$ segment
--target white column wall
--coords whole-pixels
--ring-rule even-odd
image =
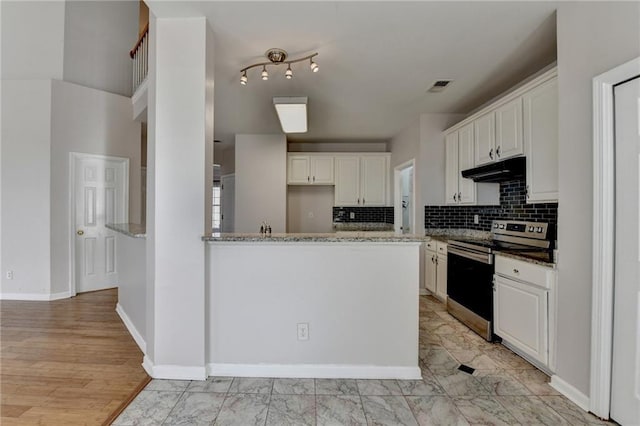
[[[51,266],[49,250],[50,244],[50,168],[51,146],[51,80],[2,80],[2,90],[1,163],[0,167],[2,208],[0,241],[2,254],[0,298],[18,299],[48,300],[50,291],[50,270]],[[13,280],[6,279],[6,271],[13,271]]]
[[[207,118],[212,97],[206,94],[212,81],[207,82],[207,71],[212,65],[207,60],[208,54],[212,54],[212,36],[208,34],[206,18],[152,18],[152,53],[150,59],[148,142],[148,215],[147,219],[148,287],[149,310],[147,332],[148,339],[145,366],[154,378],[205,379],[205,267],[204,246],[201,238],[205,221],[205,191],[211,188],[206,183],[208,165],[212,164],[212,158],[205,158],[213,149],[207,149],[206,137],[211,131],[212,118]]]
[[[286,228],[287,190],[286,178],[287,160],[287,146],[285,134],[261,135],[237,134],[236,138],[235,155],[235,231],[241,233],[254,233],[259,231],[261,222],[266,221],[271,225],[273,233],[284,233]]]

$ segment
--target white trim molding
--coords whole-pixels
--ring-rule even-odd
[[[200,367],[196,366],[162,365],[155,365],[151,359],[145,354],[142,365],[145,370],[152,378],[157,379],[188,380],[206,380],[207,376],[207,368],[204,366]]]
[[[340,378],[363,379],[386,379],[417,380],[421,378],[420,367],[393,366],[353,365],[323,364],[241,364],[219,363],[209,363],[207,367],[207,375],[212,376],[255,377],[290,378]]]
[[[589,411],[590,402],[590,398],[568,383],[556,375],[552,375],[549,385],[558,391],[585,411]]]
[[[402,233],[401,227],[402,223],[402,199],[401,174],[404,170],[411,167],[412,169],[412,190],[409,211],[411,219],[411,225],[413,229],[409,229],[411,234],[415,234],[416,226],[416,216],[415,212],[416,200],[416,176],[415,159],[411,159],[394,167],[393,179],[394,191],[394,229],[396,233]]]
[[[122,307],[121,303],[117,303],[116,308],[116,312],[119,316],[132,337],[142,352],[146,355],[146,343],[144,339]]]
[[[609,419],[611,388],[614,276],[614,231],[615,219],[614,202],[615,190],[614,186],[615,176],[614,151],[615,140],[614,135],[613,88],[616,84],[623,82],[640,74],[640,58],[636,58],[594,78],[593,84],[593,253],[591,362],[590,377],[590,396],[589,411],[604,419]]]
[[[64,299],[72,297],[68,291],[53,293],[0,293],[0,300],[30,301],[50,301]]]

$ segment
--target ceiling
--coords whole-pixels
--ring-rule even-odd
[[[277,133],[281,131],[272,101],[273,96],[308,96],[308,133],[287,135],[289,141],[381,141],[389,139],[417,120],[421,113],[468,113],[556,59],[556,5],[552,2],[202,2],[169,2],[157,0],[147,2],[156,16],[207,16],[215,36],[215,138],[232,145],[235,133]],[[259,67],[248,71],[249,84],[243,87],[239,82],[241,68],[264,60],[264,52],[271,47],[283,48],[292,59],[318,51],[319,72],[312,74],[307,63],[292,64],[294,79],[284,79],[285,66],[271,67],[268,81],[259,80]],[[426,90],[438,79],[455,80],[443,93],[431,93]]]

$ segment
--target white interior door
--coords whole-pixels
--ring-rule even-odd
[[[616,199],[615,212],[615,239],[614,316],[612,378],[611,407],[611,418],[623,425],[640,425],[640,320],[639,316],[640,296],[640,165],[640,77],[616,87],[614,91],[615,105]]]
[[[73,157],[74,171],[75,229],[73,230],[75,241],[75,272],[76,292],[84,292],[117,287],[116,242],[115,233],[105,227],[105,223],[123,223],[128,221],[128,160],[78,154]]]
[[[226,175],[221,177],[221,197],[222,227],[222,233],[229,233],[234,232],[235,189],[235,175]]]

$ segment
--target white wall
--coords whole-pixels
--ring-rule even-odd
[[[281,233],[286,231],[286,195],[287,147],[285,135],[281,134],[271,135],[247,135],[237,134],[235,142],[235,173],[236,177],[235,208],[235,232],[244,233],[254,233],[259,231],[261,222],[266,220],[271,225],[273,233]]]
[[[2,257],[1,293],[4,298],[9,294],[37,294],[46,299],[50,289],[50,243],[49,238],[51,227],[49,209],[51,195],[49,179],[50,174],[51,80],[2,80],[1,168],[1,192],[2,202],[1,233],[0,238]],[[6,280],[6,273],[9,269],[14,272],[14,280]]]
[[[213,36],[205,18],[175,18],[157,19],[152,16],[150,22],[150,59],[148,125],[147,274],[147,352],[144,365],[153,377],[162,378],[205,379],[205,270],[204,247],[201,240],[206,222],[205,215],[206,192],[211,190],[212,181],[207,182],[213,163],[211,141],[206,138],[214,133],[209,127],[213,122],[208,115],[212,113],[210,90],[213,86],[209,56],[213,54]]]
[[[210,263],[208,309],[209,313],[210,357],[207,362],[223,367],[236,363],[235,370],[226,373],[261,376],[275,373],[280,376],[332,377],[363,377],[367,372],[371,378],[398,378],[401,373],[418,374],[418,279],[419,243],[215,243],[207,243],[208,259]],[[297,323],[309,323],[309,340],[297,340]],[[281,370],[269,370],[275,363]]]
[[[2,79],[62,79],[63,73],[65,22],[65,1],[1,1],[0,5],[1,11],[1,37]]]
[[[592,78],[640,55],[640,4],[636,2],[623,3],[611,2],[588,3],[560,2],[557,13],[558,33],[559,123],[559,180],[560,190],[558,240],[560,252],[558,268],[558,297],[557,374],[564,380],[585,394],[589,395],[592,262],[592,136]]]
[[[139,3],[135,1],[67,1],[65,11],[64,44],[64,80],[85,86],[123,95],[130,96],[132,87],[132,61],[128,54],[138,39],[138,25]],[[25,27],[31,30],[33,24],[27,19]]]
[[[140,223],[140,187],[141,183],[140,166],[140,123],[132,120],[132,107],[130,98],[61,81],[53,80],[52,85],[51,116],[51,236],[51,293],[66,291],[69,286],[69,241],[75,231],[69,227],[69,152],[76,152],[125,157],[130,158],[129,181],[129,221],[136,223]]]
[[[146,242],[144,238],[134,238],[117,232],[116,236],[117,244],[116,260],[118,267],[118,305],[130,323],[125,323],[144,353],[146,349],[146,275],[144,259],[145,259]]]
[[[289,185],[287,192],[287,232],[292,233],[320,233],[333,232],[333,218],[332,214],[334,202],[334,186],[303,186]]]

